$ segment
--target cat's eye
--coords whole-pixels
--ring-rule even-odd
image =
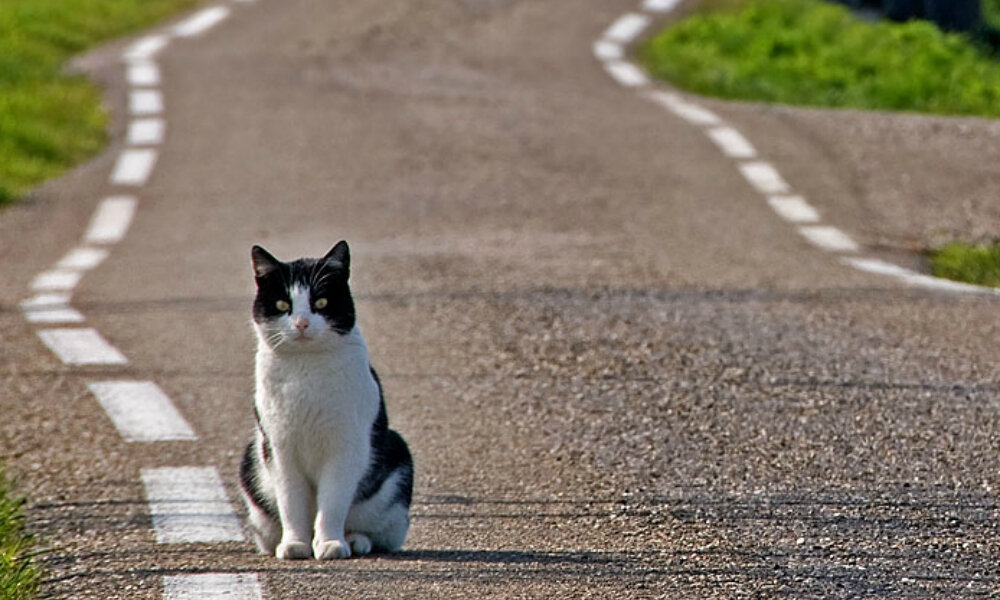
[[[328,302],[326,298],[320,298],[314,301],[314,307],[317,309],[321,309],[325,308],[328,304]]]
[[[276,309],[282,312],[286,312],[290,311],[291,307],[287,301],[283,300],[278,300],[275,304]]]

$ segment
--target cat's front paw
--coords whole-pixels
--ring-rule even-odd
[[[349,558],[351,555],[351,549],[347,542],[342,540],[334,540],[322,541],[316,540],[313,545],[314,555],[317,560],[328,560]]]
[[[280,559],[285,560],[305,559],[312,557],[312,552],[308,544],[301,542],[282,542],[275,548],[275,556]]]

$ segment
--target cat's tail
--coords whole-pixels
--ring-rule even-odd
[[[275,490],[264,463],[269,453],[267,440],[258,435],[258,439],[247,445],[240,468],[240,479],[241,487],[248,512],[249,521],[248,526],[254,541],[261,553],[273,555],[281,537],[281,528],[277,510]]]

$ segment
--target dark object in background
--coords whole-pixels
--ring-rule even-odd
[[[980,0],[838,0],[854,9],[867,8],[879,9],[890,19],[901,22],[913,19],[925,19],[934,23],[943,30],[979,33],[982,28],[981,9]]]

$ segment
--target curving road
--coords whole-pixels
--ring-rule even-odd
[[[782,219],[704,131],[611,79],[591,49],[617,18],[637,7],[626,1],[417,0],[400,3],[259,0],[226,4],[226,15],[188,34],[168,24],[165,46],[122,64],[146,37],[110,45],[79,62],[108,88],[115,141],[107,153],[0,214],[0,429],[6,466],[29,495],[32,526],[46,545],[47,595],[58,598],[214,598],[219,586],[241,598],[444,597],[514,598],[986,597],[998,589],[1000,389],[1000,307],[995,296],[934,290],[851,268]],[[387,392],[390,417],[414,449],[417,471],[412,532],[403,554],[335,563],[285,562],[256,555],[225,512],[235,506],[238,456],[252,426],[251,244],[262,244],[282,258],[321,254],[342,237],[351,241],[360,321]],[[829,222],[850,234],[864,255],[919,270],[913,250],[944,231],[983,235],[996,217],[998,122],[800,110],[696,100],[738,129]],[[92,330],[124,360],[87,365],[54,352],[51,330]],[[145,440],[146,423],[131,433],[114,417],[137,398],[175,410],[162,437]],[[95,235],[93,216],[108,198],[136,199],[121,241]],[[156,149],[149,171],[130,181],[120,163],[129,151]],[[162,109],[137,116],[132,91],[161,91]],[[30,319],[44,293],[62,311],[58,325]],[[69,288],[44,289],[39,273],[81,273]],[[163,119],[162,141],[149,142],[158,126],[128,132],[138,118]],[[163,529],[192,515],[211,533]],[[127,69],[146,60],[156,66],[156,84]],[[963,209],[943,211],[944,197]]]

